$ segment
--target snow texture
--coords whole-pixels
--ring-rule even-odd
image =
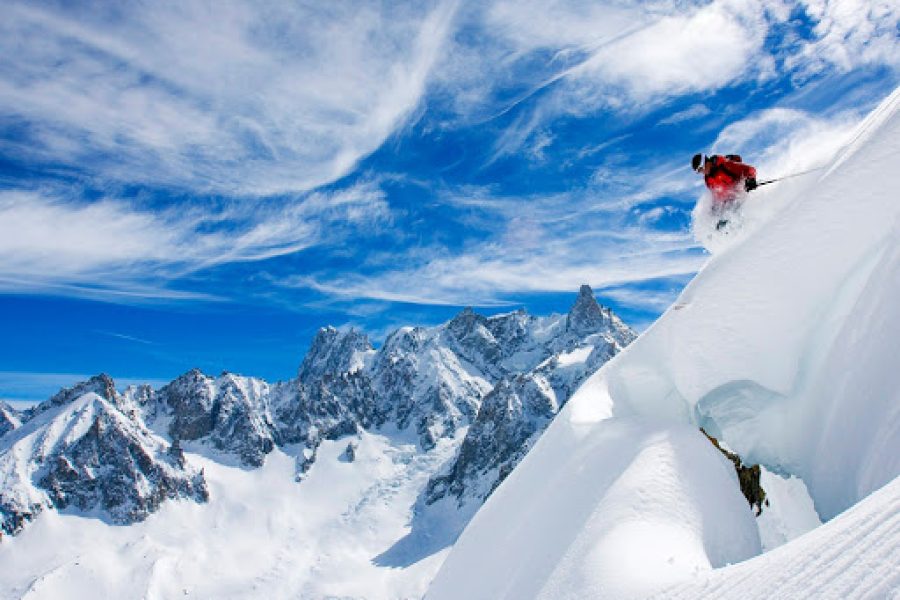
[[[585,382],[516,469],[486,502],[457,542],[428,592],[427,598],[489,598],[678,597],[764,598],[769,597],[896,597],[900,592],[900,374],[895,361],[900,330],[900,169],[900,88],[875,109],[828,166],[799,184],[767,190],[778,215],[721,236],[715,255],[687,287],[673,307],[630,346]],[[773,512],[757,529],[734,480],[697,430],[701,426],[750,463],[759,463],[783,479],[773,487]],[[772,552],[751,558],[760,548],[759,530]],[[820,517],[827,523],[802,535]],[[814,507],[808,504],[798,480],[806,487]]]
[[[701,435],[690,427],[648,423],[630,419],[611,419],[599,428],[560,419],[547,430],[532,452],[479,511],[454,548],[429,591],[428,599],[457,598],[631,598],[644,596],[661,583],[677,581],[682,574],[745,560],[761,551],[758,532],[745,500],[741,496],[732,465]]]

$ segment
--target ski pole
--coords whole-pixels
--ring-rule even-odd
[[[826,168],[823,166],[797,173],[776,178],[757,183],[757,187],[758,187],[786,179],[792,178],[811,173]]]

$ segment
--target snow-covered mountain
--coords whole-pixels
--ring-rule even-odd
[[[569,314],[537,318],[522,311],[486,317],[467,309],[440,327],[398,329],[376,350],[362,332],[322,328],[293,380],[273,383],[225,372],[215,378],[193,369],[158,390],[139,385],[119,392],[110,378],[102,374],[59,394],[21,415],[5,409],[7,431],[0,438],[0,514],[7,537],[0,546],[0,562],[20,566],[0,579],[0,589],[39,592],[48,564],[61,563],[91,580],[85,595],[98,586],[114,596],[144,595],[161,581],[157,575],[124,583],[102,569],[87,576],[80,567],[104,553],[119,554],[139,540],[154,539],[167,548],[155,560],[193,561],[200,571],[211,569],[209,547],[198,548],[196,539],[211,544],[224,522],[240,536],[249,512],[266,514],[271,526],[297,532],[304,541],[284,537],[269,551],[305,578],[270,582],[262,587],[275,596],[304,595],[420,596],[443,556],[442,546],[452,542],[474,510],[521,458],[582,380],[633,340],[636,335],[583,286]],[[422,525],[429,531],[440,525],[439,544],[408,554],[403,536],[422,534]],[[337,527],[353,558],[321,559],[336,542],[327,534]],[[165,571],[188,589],[201,589],[218,598],[233,592]],[[56,543],[61,534],[78,540],[85,530],[96,540],[97,552]],[[244,562],[222,578],[244,573],[251,580],[271,566]],[[345,572],[321,573],[351,560],[350,570],[376,573],[347,583]],[[450,507],[444,516],[431,505],[446,496],[467,510]],[[151,566],[135,555],[122,568],[141,572]],[[355,592],[371,584],[373,576],[386,586],[382,592]],[[268,545],[271,529],[254,543]],[[15,546],[45,550],[12,552]],[[108,523],[132,526],[106,530]],[[274,490],[286,500],[273,503]],[[247,482],[265,480],[263,489]]]
[[[0,401],[0,437],[20,426],[21,422],[21,419],[17,411],[4,402]]]
[[[528,343],[512,357],[534,356],[536,347],[550,348],[551,354],[529,371],[504,375],[485,398],[456,458],[445,472],[429,481],[425,501],[429,505],[449,495],[455,497],[459,506],[472,499],[479,505],[514,468],[564,404],[588,375],[595,371],[634,339],[634,333],[609,310],[598,305],[590,288],[584,285],[575,304],[564,322],[556,321],[542,335],[541,344]],[[528,329],[520,324],[526,317],[522,312],[507,317],[503,325],[508,329],[513,317],[518,317],[517,331]],[[517,335],[512,340],[522,340],[525,336]]]
[[[430,588],[426,598],[516,599],[539,598],[894,598],[900,594],[900,380],[896,354],[900,331],[900,122],[900,88],[863,122],[851,141],[824,169],[797,185],[762,190],[745,203],[745,210],[755,211],[754,204],[781,207],[770,221],[735,233],[686,288],[675,305],[630,346],[586,380],[527,455],[484,504],[454,546]],[[732,464],[699,432],[701,427],[749,462],[763,465],[770,503],[757,520],[740,493]],[[825,524],[799,537],[797,505],[804,492]],[[776,539],[779,532],[786,543],[762,555],[763,541]]]
[[[168,498],[190,498],[203,503],[208,495],[202,472],[188,465],[178,445],[171,445],[147,428],[140,417],[140,409],[115,391],[112,380],[106,376],[98,376],[60,393],[26,413],[23,424],[0,438],[0,532],[8,534],[18,534],[27,523],[49,508],[75,508],[85,512],[92,512],[117,524],[128,524],[142,520]]]

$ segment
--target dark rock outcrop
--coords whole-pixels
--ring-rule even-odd
[[[760,483],[761,469],[758,464],[749,466],[745,465],[740,457],[735,453],[729,451],[722,447],[717,439],[711,436],[703,428],[699,429],[707,438],[734,466],[742,493],[754,510],[757,517],[761,514],[764,506],[768,506],[765,492]]]
[[[7,404],[1,401],[0,402],[0,439],[7,433],[19,427],[21,423],[21,418],[18,412]]]
[[[84,511],[102,509],[117,524],[127,524],[142,520],[151,513],[156,511],[164,500],[170,498],[189,498],[199,502],[208,501],[208,492],[202,471],[185,471],[183,456],[178,456],[152,440],[148,431],[142,431],[131,422],[125,422],[109,408],[99,408],[87,432],[75,441],[62,447],[47,460],[47,467],[37,485],[48,491],[51,501],[58,508],[76,507]]]
[[[368,337],[363,333],[353,329],[346,332],[342,332],[333,327],[324,327],[319,330],[313,342],[298,371],[298,378],[302,383],[311,382],[320,380],[327,376],[355,371],[363,367],[365,358],[373,349]]]
[[[268,394],[268,384],[259,380],[226,373],[214,379],[195,369],[181,376],[160,390],[152,413],[155,420],[164,417],[169,420],[168,435],[172,438],[184,441],[203,440],[217,450],[233,454],[246,466],[255,467],[262,465],[266,456],[275,446],[272,423],[267,404]]]

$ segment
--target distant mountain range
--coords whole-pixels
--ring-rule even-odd
[[[636,334],[609,309],[598,305],[589,286],[583,286],[568,315],[532,316],[522,310],[486,318],[467,308],[446,324],[430,328],[404,327],[393,332],[377,350],[363,332],[325,327],[318,332],[294,379],[271,384],[257,378],[225,373],[215,378],[193,369],[158,390],[140,385],[118,392],[112,379],[102,374],[61,392],[36,407],[20,412],[0,403],[0,527],[5,534],[16,534],[45,509],[73,509],[119,525],[142,521],[168,498],[188,498],[201,503],[210,497],[203,471],[190,464],[191,452],[249,469],[261,466],[276,446],[296,457],[296,478],[299,483],[314,466],[320,442],[356,435],[360,431],[392,430],[414,432],[421,452],[428,453],[440,439],[457,437],[468,426],[455,458],[436,471],[421,494],[426,505],[446,497],[480,504],[515,466],[582,381],[634,339]],[[352,437],[345,458],[353,461]]]

